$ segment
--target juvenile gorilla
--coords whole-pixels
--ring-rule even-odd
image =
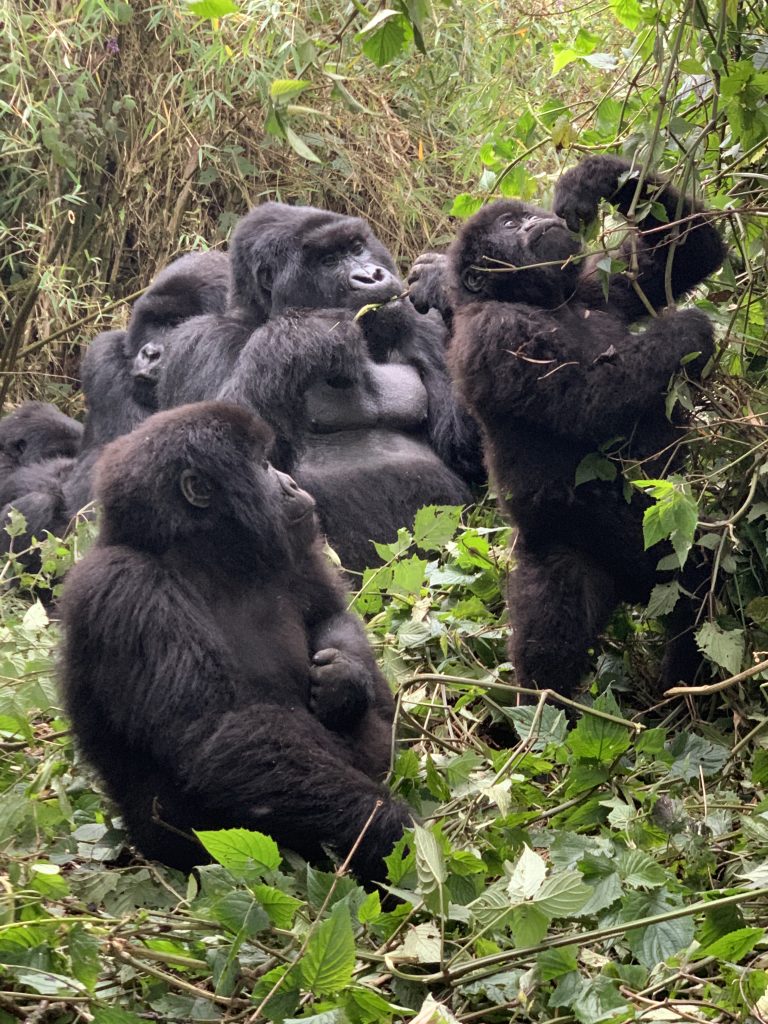
[[[438,320],[418,316],[409,302],[395,299],[404,291],[390,254],[362,220],[311,208],[265,203],[240,221],[231,244],[232,283],[230,307],[226,315],[201,318],[179,327],[159,390],[161,403],[167,406],[215,395],[257,410],[277,433],[273,459],[314,496],[323,527],[346,568],[357,571],[379,562],[369,539],[392,541],[399,527],[410,525],[418,508],[430,504],[464,504],[472,500],[465,481],[482,475],[475,425],[457,408],[444,359],[444,329]],[[387,304],[355,320],[364,305]]]
[[[595,156],[563,175],[557,187],[554,214],[514,201],[496,202],[468,220],[448,254],[454,334],[448,359],[467,406],[483,425],[488,463],[502,507],[517,526],[516,569],[511,575],[509,599],[513,631],[509,648],[520,684],[572,693],[587,665],[586,653],[619,601],[647,602],[665,546],[643,550],[642,516],[650,501],[635,491],[627,504],[621,473],[614,481],[591,479],[576,486],[576,471],[583,459],[610,441],[622,461],[640,462],[649,477],[661,475],[675,464],[674,447],[681,434],[682,416],[671,422],[665,414],[665,389],[684,356],[696,356],[684,369],[696,380],[713,351],[713,332],[706,315],[695,310],[669,311],[650,321],[643,333],[631,333],[628,326],[648,313],[640,292],[655,310],[665,304],[665,278],[677,298],[721,266],[725,247],[707,218],[689,199],[654,179],[647,179],[642,197],[664,207],[666,222],[647,214],[640,233],[625,242],[619,256],[636,271],[636,289],[628,273],[611,273],[606,298],[592,259],[582,262],[580,242],[568,231],[596,217],[598,201],[605,196],[626,215],[637,184],[626,161]],[[690,605],[680,600],[669,625],[675,635],[666,648],[663,678],[673,681],[696,665]],[[431,259],[424,281],[435,268]]]
[[[13,544],[15,551],[28,547],[33,535],[41,538],[46,529],[54,530],[65,519],[63,482],[71,471],[74,458],[80,448],[83,432],[82,425],[62,413],[52,405],[30,401],[20,406],[0,421],[0,553],[7,553]],[[23,514],[27,523],[26,536],[12,540],[2,527],[8,522],[12,506]]]
[[[81,381],[87,409],[82,454],[65,487],[67,512],[72,516],[91,500],[93,468],[101,448],[115,438],[131,431],[157,409],[156,388],[169,333],[182,321],[206,312],[224,310],[229,277],[229,260],[222,252],[210,251],[183,255],[165,267],[153,280],[146,292],[134,304],[127,329],[102,332],[89,345],[81,362]]]
[[[321,858],[324,845],[344,859],[381,801],[351,863],[364,882],[384,878],[383,858],[410,823],[410,813],[377,782],[388,768],[393,707],[387,684],[377,669],[360,622],[346,611],[346,593],[323,557],[310,496],[264,460],[272,436],[264,423],[245,409],[221,403],[201,403],[161,413],[107,447],[98,464],[97,495],[104,509],[99,542],[67,577],[62,608],[65,633],[61,675],[64,695],[77,739],[120,808],[133,841],[144,854],[186,871],[206,858],[202,849],[178,833],[241,826],[263,831],[309,859]]]

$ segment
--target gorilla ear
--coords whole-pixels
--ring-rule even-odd
[[[180,473],[179,484],[181,492],[185,500],[192,506],[198,508],[209,508],[212,497],[212,483],[205,475],[190,469],[185,469]]]

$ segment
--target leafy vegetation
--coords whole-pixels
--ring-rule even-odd
[[[698,548],[710,550],[714,567],[707,609],[696,634],[709,674],[681,693],[658,693],[659,634],[654,621],[676,601],[675,584],[657,586],[648,609],[624,609],[613,621],[582,704],[544,694],[521,707],[505,651],[504,576],[515,560],[489,499],[462,522],[456,509],[429,510],[381,551],[386,565],[366,573],[355,600],[398,698],[398,744],[391,785],[419,811],[422,823],[389,860],[394,902],[364,892],[344,873],[310,869],[280,853],[269,838],[239,830],[200,837],[217,862],[192,879],[129,858],[120,826],[74,755],[53,682],[57,627],[40,603],[90,538],[87,523],[65,542],[45,540],[41,577],[27,577],[12,558],[4,565],[0,641],[0,1024],[18,1020],[131,1024],[141,1020],[219,1020],[371,1024],[394,1020],[484,1022],[767,1021],[768,1017],[768,600],[765,323],[767,279],[768,15],[758,0],[620,0],[584,5],[397,2],[381,5],[208,0],[157,5],[109,0],[39,6],[12,0],[3,8],[0,113],[0,283],[4,310],[0,386],[4,397],[43,396],[76,411],[80,398],[73,384],[79,343],[125,314],[123,305],[169,257],[201,242],[219,244],[247,205],[267,195],[361,213],[405,261],[451,237],[452,222],[498,194],[544,200],[557,171],[585,151],[634,153],[642,173],[661,168],[717,211],[732,251],[727,267],[693,299],[718,325],[719,354],[703,395],[679,387],[669,401],[698,404],[685,475],[647,481],[638,466],[630,475],[656,499],[645,524],[647,542],[670,537],[679,564]],[[579,468],[585,479],[618,471],[609,450]],[[608,215],[596,228],[593,245],[612,244],[617,225]]]

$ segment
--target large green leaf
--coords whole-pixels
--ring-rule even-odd
[[[348,907],[342,903],[338,903],[333,906],[330,914],[312,936],[300,964],[301,977],[305,986],[317,996],[332,995],[342,990],[350,984],[355,963],[355,948],[353,930]]]

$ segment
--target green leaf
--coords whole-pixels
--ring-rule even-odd
[[[357,912],[358,921],[362,924],[374,923],[382,914],[380,897],[378,891],[373,891],[366,896],[359,908]]]
[[[264,1008],[264,1013],[267,1019],[278,1024],[297,1010],[301,998],[299,980],[296,972],[290,969],[292,965],[281,965],[274,968],[258,979],[252,993],[252,998],[255,1005],[259,1004],[272,990],[278,981],[288,975],[281,985],[269,999]]]
[[[76,924],[69,931],[67,937],[67,947],[74,976],[85,985],[89,991],[93,991],[100,974],[99,942],[84,926]]]
[[[580,59],[580,55],[575,50],[558,43],[553,43],[552,49],[554,56],[552,74],[555,75],[561,70],[573,61]]]
[[[723,630],[715,623],[707,622],[695,633],[697,646],[715,664],[725,669],[733,676],[741,670],[745,647],[744,633],[743,629]]]
[[[417,547],[427,551],[434,550],[444,545],[452,539],[460,523],[461,511],[461,506],[437,506],[433,505],[423,507],[417,511],[414,522],[413,537]]]
[[[617,467],[612,461],[597,452],[586,454],[577,467],[575,474],[575,482],[576,486],[595,479],[609,482],[615,480],[617,475]]]
[[[576,727],[567,735],[566,744],[577,758],[596,760],[601,763],[611,762],[630,747],[630,730],[619,724],[584,713]],[[609,692],[597,698],[594,704],[595,709],[616,715],[620,714],[617,704]]]
[[[483,202],[482,198],[474,197],[468,193],[461,193],[455,197],[450,213],[451,216],[464,219],[471,216],[483,207]]]
[[[393,565],[392,577],[388,587],[388,592],[401,594],[406,596],[419,594],[423,583],[428,561],[413,555],[408,558],[402,558]]]
[[[420,885],[423,892],[428,893],[434,891],[444,884],[447,876],[444,856],[437,839],[433,832],[418,824],[414,824],[414,843],[416,855],[416,867]]]
[[[642,9],[636,0],[610,0],[611,10],[618,21],[623,25],[631,30],[636,29],[643,21]]]
[[[718,961],[726,961],[737,963],[753,950],[757,944],[763,940],[766,934],[765,929],[745,927],[729,933],[717,939],[708,946],[697,950],[695,959],[712,956]]]
[[[92,1015],[93,1024],[146,1024],[144,1019],[132,1013],[116,1007],[105,1007],[93,1007],[91,1011]]]
[[[558,917],[566,917],[576,914],[587,902],[593,894],[592,888],[585,883],[581,874],[578,870],[572,869],[553,874],[546,878],[533,898],[535,905],[551,918]]]
[[[378,66],[382,67],[389,63],[404,50],[408,37],[412,33],[405,18],[399,12],[386,9],[377,14],[359,33],[359,37],[365,35],[363,50],[366,56]],[[379,28],[371,34],[371,29],[374,23],[381,23]]]
[[[68,896],[70,891],[67,881],[62,877],[60,866],[49,863],[42,862],[32,864],[29,882],[30,887],[43,895],[54,899],[58,899]]]
[[[236,874],[250,871],[254,868],[264,873],[276,870],[282,862],[278,847],[272,838],[259,832],[239,828],[219,831],[197,831],[196,835],[206,850],[219,864]]]
[[[507,893],[511,903],[520,903],[533,897],[539,890],[546,876],[546,862],[526,844],[524,844],[523,851],[512,870],[507,887]]]
[[[333,907],[329,916],[319,927],[310,939],[305,953],[300,963],[300,970],[303,983],[316,996],[333,995],[350,985],[355,964],[355,948],[353,931],[348,907],[342,903],[337,903]]]
[[[512,908],[510,915],[510,924],[516,946],[521,947],[538,944],[546,934],[550,921],[550,916],[537,905],[532,903],[525,903]]]
[[[531,745],[531,751],[541,751],[551,744],[561,745],[565,739],[567,732],[567,724],[564,711],[549,704],[544,704]],[[520,739],[526,741],[531,739],[537,708],[531,705],[521,705],[516,707],[504,708],[504,714],[513,722]]]
[[[538,969],[542,981],[549,981],[558,978],[571,971],[577,970],[578,964],[577,956],[578,952],[578,946],[568,946],[557,948],[543,951],[537,958]]]
[[[657,888],[665,884],[667,877],[665,870],[646,852],[636,849],[624,851],[618,858],[619,873],[627,885],[633,888]]]
[[[693,940],[695,931],[693,915],[645,926],[641,928],[629,929],[626,934],[626,940],[630,949],[640,963],[647,967],[652,968],[688,947]],[[667,890],[658,890],[648,894],[633,893],[625,901],[624,914],[635,919],[657,915],[680,907],[680,900],[671,898]]]
[[[217,19],[230,14],[238,13],[239,9],[235,3],[230,0],[190,0],[188,5],[190,12],[199,17],[209,19]]]
[[[669,769],[669,777],[691,782],[701,774],[707,777],[717,774],[728,759],[730,749],[723,744],[715,743],[691,732],[681,732],[668,744],[668,750],[674,759]]]
[[[768,597],[764,596],[760,596],[752,599],[746,606],[745,611],[750,618],[759,625],[763,627],[768,627]]]
[[[270,84],[270,97],[274,100],[286,100],[289,98],[294,98],[299,95],[309,87],[311,83],[307,80],[277,79]]]
[[[291,928],[297,909],[302,905],[302,901],[273,887],[263,884],[259,884],[251,887],[254,897],[264,909],[268,915],[271,922],[277,927],[287,929]]]
[[[681,591],[680,584],[676,579],[668,583],[660,583],[655,585],[652,591],[644,614],[649,618],[657,618],[671,612],[677,604]]]
[[[317,163],[322,163],[321,159],[314,152],[288,125],[282,123],[282,129],[286,140],[296,153],[303,158],[309,161]]]

